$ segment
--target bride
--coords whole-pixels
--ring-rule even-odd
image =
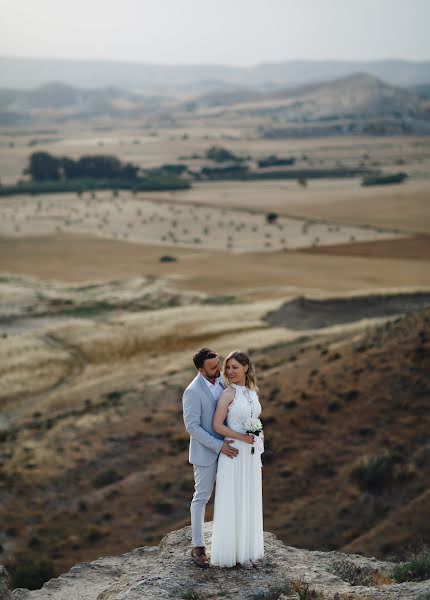
[[[262,442],[256,445],[254,435],[246,433],[247,429],[246,420],[257,419],[261,412],[261,405],[258,399],[254,366],[246,353],[235,351],[227,356],[224,362],[223,371],[225,382],[231,384],[223,392],[217,404],[213,420],[213,428],[217,433],[235,440],[231,446],[239,449],[239,455],[233,460],[221,453],[218,460],[211,555],[211,564],[220,567],[232,567],[238,564],[243,567],[251,569],[258,566],[258,560],[264,557],[261,458]]]

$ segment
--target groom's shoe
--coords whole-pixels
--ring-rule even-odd
[[[204,568],[209,568],[209,560],[205,553],[205,547],[193,547],[191,551],[191,555],[193,559],[193,560],[199,567]]]

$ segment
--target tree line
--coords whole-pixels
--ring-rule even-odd
[[[30,175],[31,179],[36,182],[57,181],[68,179],[100,179],[133,180],[138,178],[139,171],[139,167],[131,163],[122,163],[117,157],[108,155],[89,155],[83,156],[75,160],[68,157],[57,157],[47,152],[33,152],[30,156],[28,165],[24,171],[24,174]]]

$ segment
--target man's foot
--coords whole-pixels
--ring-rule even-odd
[[[191,555],[195,564],[202,568],[209,568],[209,560],[205,552],[205,547],[193,547],[191,551]]]

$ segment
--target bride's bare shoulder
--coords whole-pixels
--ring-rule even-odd
[[[220,399],[221,399],[229,403],[234,399],[235,395],[235,389],[231,386],[227,386],[229,387],[225,388],[220,397]]]

